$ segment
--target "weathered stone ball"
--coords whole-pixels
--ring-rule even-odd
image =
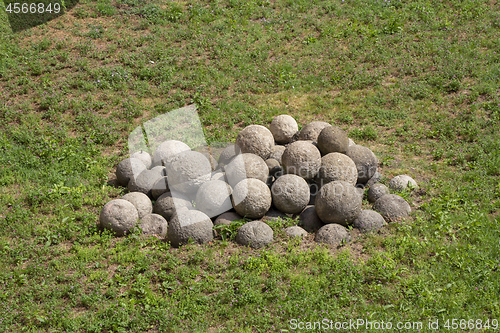
[[[210,180],[212,169],[210,163],[206,157],[201,153],[193,151],[184,151],[168,159],[170,160],[166,167],[167,169],[167,175],[170,189],[189,195],[191,194],[195,194],[202,184]]]
[[[357,145],[353,145],[348,148],[346,155],[350,157],[354,162],[358,171],[358,176],[357,183],[366,183],[374,175],[377,170],[379,161],[373,152],[368,148],[363,146]]]
[[[169,140],[163,142],[158,146],[153,154],[152,161],[152,166],[166,166],[170,158],[182,152],[191,150],[189,146],[181,141],[175,140]]]
[[[382,176],[377,170],[374,174],[366,184],[367,186],[371,186],[381,181],[382,177]]]
[[[298,132],[298,125],[294,118],[288,115],[280,115],[275,117],[272,121],[270,125],[270,130],[277,144],[283,144],[291,142],[293,135]]]
[[[352,185],[356,185],[358,174],[356,166],[354,162],[351,158],[344,154],[338,153],[329,153],[321,158],[321,165],[319,169],[318,173],[316,177],[316,181],[320,187],[330,182],[340,180],[345,181]]]
[[[120,162],[117,167],[116,172],[117,181],[119,185],[126,187],[130,181],[130,179],[136,178],[140,174],[147,169],[143,162],[136,158],[127,158]]]
[[[271,188],[272,198],[274,206],[279,210],[285,213],[295,214],[301,212],[308,204],[310,197],[310,193],[309,184],[302,178],[296,175],[288,174],[280,177],[275,181]]]
[[[162,237],[165,237],[167,233],[168,224],[165,218],[158,214],[148,214],[141,218],[138,223],[141,229],[143,234],[150,235],[158,235]]]
[[[140,192],[145,194],[152,199],[152,189],[156,182],[163,177],[162,172],[158,169],[154,168],[150,170],[145,170],[134,179],[133,178],[129,181],[128,188],[129,192]]]
[[[299,140],[310,140],[314,142],[317,142],[319,134],[320,134],[322,130],[326,127],[331,126],[330,124],[322,121],[315,121],[308,124],[303,127],[299,134]]]
[[[149,197],[145,194],[141,192],[131,192],[126,194],[120,198],[128,201],[133,204],[136,209],[137,209],[139,217],[139,219],[143,218],[144,216],[152,213],[153,208],[152,203]]]
[[[219,157],[218,164],[221,168],[225,165],[229,164],[232,159],[239,154],[241,154],[241,150],[238,146],[233,144],[225,148],[221,153]]]
[[[371,210],[362,210],[358,217],[354,220],[353,225],[355,228],[359,229],[361,233],[366,233],[376,231],[387,225],[387,224],[382,215],[375,211]]]
[[[178,247],[181,245],[186,244],[191,240],[199,244],[207,243],[213,239],[213,224],[210,218],[202,212],[197,210],[192,210],[184,209],[186,210],[177,211],[170,222],[167,231],[167,239],[173,247]]]
[[[138,212],[134,205],[128,201],[123,199],[117,199],[107,202],[101,210],[99,220],[100,220],[100,224],[103,228],[111,230],[118,236],[122,236],[124,235],[135,227],[139,218]]]
[[[299,217],[299,221],[298,225],[305,229],[306,231],[311,232],[315,232],[319,229],[324,226],[324,224],[319,217],[316,212],[315,207],[314,205],[308,205],[301,213]]]
[[[286,148],[285,146],[279,145],[275,145],[272,149],[271,154],[270,154],[268,159],[273,159],[277,160],[281,165],[282,163],[282,156]]]
[[[149,169],[152,165],[152,158],[150,154],[146,152],[141,150],[141,151],[136,152],[131,155],[131,158],[136,158],[140,160],[141,160],[146,167],[147,168]]]
[[[151,190],[152,198],[156,200],[156,199],[164,193],[169,192],[170,190],[168,184],[168,179],[165,175],[156,181]]]
[[[242,130],[238,135],[236,139],[236,145],[240,148],[242,153],[250,153],[255,154],[259,156],[264,160],[268,158],[271,152],[274,145],[274,138],[272,134],[268,129],[263,126],[259,125],[249,125]]]
[[[373,203],[378,199],[384,195],[389,194],[390,194],[389,189],[384,184],[378,183],[373,184],[375,185],[370,186],[370,187],[367,193],[368,201],[372,203]]]
[[[265,161],[265,162],[268,167],[269,173],[269,175],[278,178],[282,173],[282,168],[279,162],[273,158],[270,158]]]
[[[267,165],[263,159],[259,156],[254,154],[248,153],[243,153],[245,154],[240,154],[233,158],[231,162],[224,168],[227,180],[230,185],[234,186],[244,179],[249,178],[254,178],[266,182],[269,175],[269,169]]]
[[[309,142],[303,141],[297,141],[288,145],[285,150],[282,157],[282,166],[285,173],[297,175],[307,180],[315,177],[321,165],[321,153],[314,145]]]
[[[218,218],[214,221],[214,225],[221,225],[219,224],[230,225],[233,221],[240,220],[243,218],[243,217],[238,214],[234,212],[226,212],[217,217]]]
[[[233,208],[231,198],[232,189],[226,182],[219,180],[211,180],[201,185],[197,192],[195,201],[196,209],[204,213],[211,218],[219,215]]]
[[[406,217],[410,214],[411,210],[410,206],[401,196],[393,194],[386,194],[378,199],[373,205],[373,209],[381,214],[387,222],[394,222]]]
[[[303,237],[307,235],[308,235],[307,231],[302,228],[299,226],[290,226],[284,230],[284,233],[289,237]]]
[[[237,243],[245,246],[249,246],[255,249],[260,248],[272,242],[273,240],[273,230],[265,223],[261,221],[252,221],[245,224],[239,228],[236,237],[236,241]]]
[[[408,188],[409,188],[408,184],[414,189],[418,187],[418,186],[415,180],[411,177],[407,175],[398,175],[391,179],[389,183],[389,188],[390,188],[395,191],[402,191]]]
[[[334,223],[328,224],[318,230],[315,236],[315,241],[319,243],[324,243],[336,247],[342,245],[342,242],[350,242],[350,234],[348,230],[344,226]]]
[[[320,133],[317,140],[317,144],[319,149],[323,155],[336,152],[344,154],[347,150],[349,145],[348,137],[346,132],[340,128],[336,126],[326,126]]]
[[[291,217],[291,214],[289,214],[282,212],[271,206],[271,207],[262,218],[261,220],[266,221],[275,221],[279,219],[284,219],[288,217]]]
[[[233,189],[233,193],[232,198],[233,206],[237,213],[242,216],[253,219],[260,218],[264,216],[271,206],[272,200],[271,192],[268,186],[263,182],[254,178],[250,178],[240,181]]]
[[[162,216],[168,221],[170,221],[177,210],[179,210],[184,207],[192,208],[192,204],[188,198],[179,193],[175,192],[174,193],[170,192],[166,192],[159,197],[155,202],[153,209],[153,212]]]
[[[333,181],[323,186],[316,197],[315,204],[316,212],[324,224],[335,223],[345,226],[350,225],[357,217],[361,211],[362,199],[359,195],[355,187],[344,181]]]

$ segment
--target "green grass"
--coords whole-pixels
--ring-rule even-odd
[[[82,1],[63,16],[28,30],[13,33],[4,11],[0,11],[0,264],[0,315],[0,332],[36,331],[121,332],[252,332],[291,331],[291,319],[313,322],[326,318],[335,321],[363,318],[371,320],[424,322],[423,331],[428,331],[428,320],[439,320],[442,328],[447,319],[500,319],[499,239],[500,177],[500,99],[497,92],[500,79],[500,11],[494,3],[473,0],[419,1],[177,1],[173,2],[122,0],[118,1]],[[413,205],[413,217],[378,234],[357,237],[339,250],[316,245],[310,236],[302,242],[287,239],[281,230],[294,220],[274,223],[275,241],[262,251],[237,246],[232,239],[235,229],[227,228],[225,237],[203,246],[189,245],[177,249],[137,233],[118,239],[96,227],[101,206],[125,192],[108,184],[119,161],[128,155],[127,135],[141,123],[186,104],[196,103],[208,142],[233,142],[240,129],[252,123],[268,126],[273,116],[284,113],[294,116],[301,126],[312,120],[328,121],[345,129],[356,142],[370,147],[379,158],[385,178],[404,173],[414,176],[421,189],[401,194]]]

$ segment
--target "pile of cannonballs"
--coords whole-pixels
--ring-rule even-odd
[[[387,186],[380,183],[381,175],[377,170],[379,161],[369,148],[355,144],[341,128],[322,121],[310,122],[299,131],[297,122],[290,115],[279,115],[273,119],[269,129],[260,125],[250,125],[241,130],[234,144],[227,147],[217,157],[208,150],[196,151],[181,141],[171,140],[161,143],[152,154],[142,151],[137,152],[119,163],[116,170],[117,183],[130,191],[121,198],[110,201],[103,207],[100,216],[101,226],[111,230],[118,236],[127,234],[138,225],[143,233],[156,235],[166,239],[174,247],[193,241],[200,244],[211,241],[217,234],[214,225],[227,224],[245,218],[252,219],[237,229],[236,243],[259,248],[273,241],[273,231],[266,221],[282,217],[299,217],[297,225],[284,230],[289,237],[299,237],[315,232],[315,241],[337,246],[350,240],[349,225],[363,233],[375,231],[390,223],[406,217],[412,211],[409,205],[401,196],[389,193],[389,188],[396,191],[417,188],[416,182],[407,175],[395,176]],[[368,202],[373,203],[372,209],[361,209],[365,194]]]

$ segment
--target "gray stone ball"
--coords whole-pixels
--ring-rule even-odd
[[[133,178],[129,181],[128,188],[129,192],[140,192],[145,194],[152,199],[152,189],[156,182],[163,177],[162,172],[158,169],[154,168],[150,170],[145,170],[134,179]]]
[[[410,187],[407,185],[410,184],[412,188],[416,189],[418,186],[415,180],[411,177],[407,175],[398,175],[391,179],[389,183],[389,188],[395,191],[402,191]]]
[[[380,182],[382,178],[382,176],[377,170],[375,173],[366,184],[367,186],[371,186],[375,184]]]
[[[356,166],[354,162],[351,158],[344,154],[334,152],[326,155],[321,158],[321,165],[319,169],[318,173],[316,177],[316,181],[320,187],[332,181],[340,180],[345,181],[354,186],[357,180],[358,174]]]
[[[99,218],[101,227],[113,231],[118,236],[122,236],[124,235],[135,227],[139,218],[138,212],[134,205],[128,201],[123,199],[117,199],[107,202],[101,210]]]
[[[378,199],[384,195],[389,194],[390,194],[389,189],[384,184],[378,183],[376,183],[371,186],[370,187],[367,193],[368,201],[372,203],[374,203]]]
[[[410,215],[411,209],[410,205],[400,196],[393,194],[386,194],[378,199],[374,204],[373,209],[381,214],[387,222],[394,222],[406,217]]]
[[[153,154],[152,161],[152,166],[165,166],[169,163],[169,159],[174,156],[182,152],[186,151],[190,151],[192,149],[188,145],[180,141],[176,140],[169,140],[163,142],[158,146]]]
[[[270,125],[270,131],[274,137],[274,140],[279,144],[283,144],[291,142],[293,135],[298,132],[298,125],[294,118],[288,115],[280,115],[275,117],[272,121]]]
[[[227,182],[226,177],[224,172],[219,169],[220,170],[213,171],[211,175],[211,179],[209,180],[219,180]]]
[[[271,188],[272,198],[274,206],[282,212],[292,214],[300,213],[307,205],[310,199],[310,193],[309,184],[302,178],[296,175],[288,174],[280,177],[275,181]]]
[[[307,235],[308,235],[307,231],[302,228],[299,226],[290,226],[284,230],[284,232],[287,236],[292,238],[295,237],[303,237]]]
[[[272,149],[268,159],[273,159],[277,160],[281,165],[282,163],[282,156],[286,148],[285,146],[279,145],[275,145]]]
[[[131,158],[136,158],[140,160],[141,160],[146,167],[147,168],[149,169],[152,165],[152,158],[150,154],[148,152],[144,151],[141,150],[141,151],[136,152],[131,155]]]
[[[282,173],[282,168],[279,162],[273,158],[270,158],[265,161],[269,171],[269,175],[278,178]]]
[[[233,208],[231,200],[232,189],[226,182],[219,180],[211,180],[201,185],[196,195],[195,203],[196,209],[204,213],[211,218],[219,215]]]
[[[357,145],[353,145],[348,148],[346,155],[350,157],[354,162],[358,171],[358,176],[357,183],[367,183],[377,170],[379,161],[373,152],[368,148],[363,146]]]
[[[151,190],[152,198],[156,200],[158,198],[163,194],[170,191],[168,184],[168,179],[165,175],[156,181]]]
[[[211,175],[212,169],[210,163],[206,157],[201,153],[193,151],[184,151],[168,159],[170,160],[166,167],[167,169],[167,175],[169,183],[169,188],[187,195],[194,194],[196,193],[201,185],[211,179]]]
[[[299,134],[299,140],[310,140],[314,142],[317,142],[319,134],[320,134],[322,130],[326,127],[331,126],[330,124],[322,121],[315,121],[310,123],[309,123],[303,127]]]
[[[344,181],[334,181],[323,186],[316,197],[315,204],[316,212],[324,224],[335,223],[347,226],[351,224],[357,217],[361,211],[362,199],[354,186]]]
[[[143,218],[139,220],[139,225],[142,230],[142,233],[148,235],[158,235],[162,237],[166,237],[168,226],[168,224],[165,218],[158,214],[147,214]]]
[[[366,233],[376,231],[387,225],[387,223],[382,216],[382,215],[375,211],[371,210],[362,210],[358,217],[354,220],[353,225],[355,228],[359,229],[361,233]]]
[[[162,216],[168,221],[170,221],[177,210],[179,210],[184,207],[192,208],[192,204],[190,200],[186,197],[179,193],[175,192],[174,193],[170,192],[166,192],[159,197],[156,201],[153,207],[153,212]]]
[[[315,207],[314,205],[308,205],[301,213],[299,217],[299,221],[298,225],[305,229],[306,231],[310,232],[314,232],[324,226],[324,224],[319,217],[316,212]]]
[[[272,200],[271,192],[268,186],[263,182],[257,179],[251,178],[240,181],[233,189],[233,193],[232,198],[233,206],[237,213],[242,216],[253,219],[262,218],[271,206]]]
[[[344,154],[347,151],[349,144],[347,133],[339,127],[335,126],[326,126],[320,133],[317,140],[317,144],[319,149],[323,155],[336,152]]]
[[[120,162],[117,167],[116,172],[117,181],[119,185],[126,187],[130,181],[130,180],[135,178],[145,170],[147,169],[143,162],[136,158],[127,158]]]
[[[246,223],[239,228],[236,237],[236,242],[241,245],[248,246],[257,249],[262,247],[272,242],[273,240],[273,232],[272,228],[265,223],[261,221],[252,221],[247,223]]]
[[[126,200],[133,204],[136,209],[137,209],[139,217],[139,219],[143,218],[144,216],[152,213],[153,207],[152,203],[149,197],[145,194],[141,192],[131,192],[126,194],[120,199]]]
[[[236,139],[236,145],[240,148],[242,153],[250,153],[255,154],[259,156],[265,161],[269,156],[275,143],[274,138],[272,134],[268,129],[263,126],[259,125],[249,125],[242,130],[238,135]]]
[[[234,212],[226,212],[217,217],[218,218],[214,221],[214,225],[218,225],[222,224],[226,225],[230,225],[233,221],[240,220],[243,218],[238,214]]]
[[[324,243],[336,247],[342,245],[342,242],[349,242],[351,237],[349,232],[344,226],[335,223],[327,224],[318,230],[315,236],[315,241],[319,243]]]
[[[239,154],[241,154],[241,151],[238,146],[233,144],[225,148],[221,153],[219,157],[218,163],[221,167],[230,163],[233,158]]]
[[[276,207],[271,206],[271,207],[262,218],[263,221],[275,221],[279,219],[284,219],[291,216],[291,214],[288,214],[280,211],[275,208]]]
[[[167,239],[173,247],[179,247],[180,245],[187,244],[191,240],[199,244],[207,243],[213,239],[213,224],[210,218],[202,212],[197,210],[192,210],[184,209],[176,212],[168,226],[167,233]]]
[[[314,145],[309,142],[303,141],[297,141],[288,145],[285,150],[282,157],[282,166],[285,173],[290,174],[295,174],[307,180],[315,177],[321,165],[321,153]]]
[[[269,169],[265,161],[259,156],[254,154],[248,153],[244,153],[236,156],[229,164],[225,166],[224,170],[229,184],[234,187],[237,184],[242,180],[248,178],[254,178],[266,182],[269,175]]]

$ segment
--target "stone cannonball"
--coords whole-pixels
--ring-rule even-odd
[[[134,179],[129,180],[128,189],[131,192],[141,192],[145,194],[152,199],[152,189],[156,182],[163,177],[162,172],[158,169],[154,168],[150,170],[145,170]]]
[[[199,190],[197,192],[195,201],[196,209],[204,213],[211,218],[219,215],[233,208],[231,198],[232,189],[226,182],[219,180],[212,180],[214,181],[209,181],[200,186]]]
[[[332,224],[328,224],[324,226],[318,230],[315,236],[315,242],[322,243],[337,247],[341,245],[343,241],[348,243],[350,240],[350,235],[348,230],[344,226],[334,223]]]
[[[165,218],[158,214],[149,214],[140,219],[138,223],[142,230],[142,233],[148,235],[158,235],[162,237],[165,237],[167,233],[168,224]]]
[[[358,217],[354,220],[353,225],[355,228],[359,229],[361,233],[366,233],[379,230],[381,228],[387,225],[387,224],[382,215],[375,211],[371,210],[362,210]]]
[[[241,154],[241,151],[238,146],[233,144],[225,148],[221,153],[219,157],[218,164],[221,167],[230,163],[233,158],[239,154]]]
[[[315,121],[310,123],[309,123],[303,127],[299,134],[299,140],[310,140],[314,142],[317,142],[319,134],[320,134],[322,130],[326,127],[331,126],[330,124],[322,121]]]
[[[310,193],[309,184],[302,178],[296,175],[288,174],[280,177],[275,181],[271,188],[272,197],[274,206],[281,212],[293,214],[300,213],[308,204],[310,197]]]
[[[272,199],[271,192],[268,186],[263,182],[257,179],[252,178],[248,178],[239,182],[233,189],[233,193],[232,198],[233,206],[238,214],[244,217],[251,218],[251,219],[262,218],[271,207]]]
[[[301,213],[299,217],[299,221],[298,225],[305,229],[306,231],[310,232],[314,232],[321,228],[324,224],[318,216],[315,210],[315,206],[313,205],[308,205]]]
[[[279,162],[273,158],[270,158],[265,161],[265,162],[268,167],[269,173],[269,175],[277,178],[282,175],[282,170],[281,166]]]
[[[259,156],[264,160],[268,158],[271,152],[274,145],[274,138],[272,134],[268,129],[263,126],[259,125],[249,125],[242,130],[238,135],[236,139],[236,145],[240,148],[242,153],[250,153],[255,154]]]
[[[327,184],[322,187],[317,196],[315,202],[315,206],[316,212],[324,224],[335,223],[345,226],[350,225],[357,217],[361,211],[362,199],[359,195],[355,187],[344,181],[335,181]]]
[[[147,169],[143,162],[136,158],[127,158],[120,162],[117,167],[116,172],[117,181],[119,185],[126,187],[131,179],[135,178],[142,172]]]
[[[229,184],[234,187],[237,184],[242,180],[248,178],[254,178],[266,182],[269,175],[269,169],[267,165],[263,159],[257,155],[249,153],[244,153],[236,156],[229,164],[225,166],[224,170]]]
[[[168,164],[168,160],[172,157],[182,152],[191,150],[189,146],[181,141],[175,140],[169,140],[163,142],[158,146],[153,154],[152,161],[152,166],[165,166]]]
[[[316,177],[316,181],[320,187],[332,181],[342,180],[347,182],[354,186],[357,180],[358,174],[356,166],[354,162],[351,158],[344,154],[338,153],[330,153],[322,157],[321,162],[321,166]]]
[[[168,221],[170,221],[177,210],[179,210],[184,207],[192,208],[192,204],[188,198],[179,193],[175,192],[174,193],[170,192],[166,192],[159,197],[155,202],[153,209],[153,212],[162,216]]]
[[[297,123],[294,118],[288,115],[280,115],[275,117],[272,121],[270,125],[270,130],[277,144],[285,144],[291,142],[293,135],[298,132],[298,127]]]
[[[168,184],[168,178],[165,176],[157,180],[153,186],[151,190],[152,198],[156,200],[159,196],[163,195],[162,194],[170,191]]]
[[[245,246],[249,246],[256,249],[260,248],[272,242],[273,240],[273,230],[265,223],[261,221],[252,221],[246,223],[239,228],[235,239],[237,243]]]
[[[349,145],[348,137],[346,132],[340,128],[336,126],[326,126],[320,133],[317,140],[317,144],[319,149],[323,155],[336,152],[344,154],[347,150]]]
[[[128,201],[123,199],[116,199],[108,202],[101,210],[99,220],[100,220],[100,224],[103,228],[111,230],[118,236],[122,236],[124,235],[135,227],[139,218],[138,212],[134,205]]]
[[[295,237],[303,237],[308,235],[307,231],[302,228],[299,226],[290,226],[284,230],[284,232],[287,236],[292,238]]]
[[[152,203],[149,197],[145,194],[141,192],[131,192],[126,194],[120,198],[128,201],[132,203],[137,210],[140,219],[142,218],[146,215],[151,214],[153,209]]]
[[[374,183],[376,184],[371,185],[367,193],[368,201],[372,203],[374,203],[378,199],[384,195],[389,194],[390,194],[389,189],[384,184],[378,183]]]
[[[272,159],[270,158],[277,160],[281,165],[282,161],[282,157],[284,150],[285,152],[286,147],[281,145],[275,145],[272,149],[270,156],[269,154],[269,159]]]
[[[357,183],[367,183],[377,170],[379,161],[373,152],[368,148],[363,146],[357,145],[353,145],[348,148],[346,155],[350,157],[354,162],[358,171],[358,176]]]
[[[141,150],[141,151],[136,152],[131,155],[131,158],[136,158],[140,160],[141,160],[146,167],[147,168],[149,169],[152,165],[152,158],[150,154],[146,152]]]
[[[410,206],[401,196],[393,194],[386,194],[378,199],[373,205],[373,209],[381,214],[387,222],[394,222],[398,220],[406,217],[410,214],[411,210]]]
[[[177,211],[168,225],[167,234],[167,239],[173,247],[178,247],[183,244],[187,244],[191,240],[199,244],[207,243],[213,239],[213,224],[210,218],[202,212],[197,210],[189,210],[185,210]]]
[[[191,194],[195,194],[200,186],[204,183],[210,180],[212,170],[211,165],[207,158],[201,153],[193,151],[184,151],[170,158],[169,162],[166,167],[167,169],[167,175],[170,189],[189,195]]]
[[[285,173],[290,174],[295,174],[307,180],[315,177],[321,165],[321,153],[312,143],[304,141],[296,141],[287,146],[282,157],[282,166]]]
[[[391,179],[389,183],[389,188],[390,188],[395,191],[402,191],[408,188],[408,184],[410,184],[412,188],[417,188],[418,186],[415,180],[411,177],[407,175],[398,175]]]
[[[226,212],[217,217],[218,218],[214,221],[214,225],[218,225],[222,224],[226,225],[230,225],[233,221],[240,220],[243,218],[238,214],[234,212]]]

